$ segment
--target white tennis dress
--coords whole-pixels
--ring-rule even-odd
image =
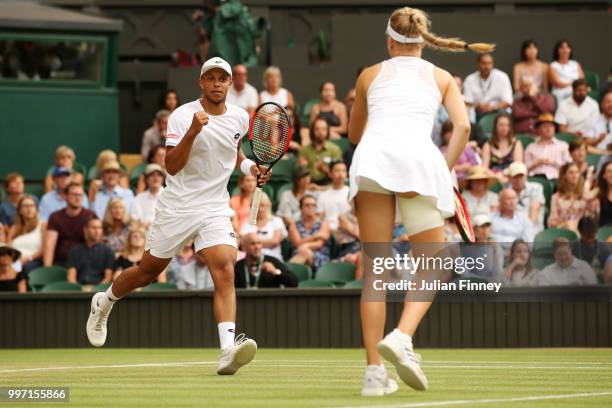
[[[441,102],[441,95],[434,77],[434,65],[418,57],[400,56],[382,62],[380,72],[371,84],[367,92],[368,120],[366,128],[354,154],[349,174],[350,181],[349,200],[352,201],[359,190],[360,178],[364,177],[374,181],[387,190],[394,192],[416,192],[420,195],[434,197],[437,207],[445,218],[452,216],[454,212],[453,187],[450,171],[442,154],[432,140],[431,135],[434,119]]]

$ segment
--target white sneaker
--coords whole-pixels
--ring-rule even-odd
[[[362,390],[361,395],[365,397],[373,397],[391,394],[397,391],[398,385],[396,381],[388,376],[386,371],[383,366],[382,368],[366,368],[364,380],[364,384]]]
[[[110,313],[110,308],[106,313],[102,313],[98,305],[98,300],[106,294],[103,292],[98,292],[93,297],[91,303],[91,310],[87,321],[86,328],[87,336],[92,346],[99,347],[103,346],[105,342],[107,334],[107,320]]]
[[[236,373],[240,367],[249,363],[254,357],[257,350],[257,343],[252,339],[247,338],[244,334],[240,334],[236,337],[235,344],[222,350],[217,371],[217,374],[222,375],[232,375]]]
[[[394,365],[400,378],[405,383],[413,389],[423,391],[428,388],[428,380],[420,366],[421,359],[420,355],[414,352],[411,341],[407,341],[399,336],[397,332],[393,331],[386,336],[383,340],[378,343],[377,348],[382,357]]]

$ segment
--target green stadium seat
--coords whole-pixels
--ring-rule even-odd
[[[310,267],[306,265],[297,263],[292,263],[290,262],[286,264],[286,265],[289,270],[295,274],[300,282],[305,281],[310,279],[312,275]]]
[[[353,280],[346,283],[343,287],[344,288],[353,289],[362,289],[364,286],[364,280],[362,279],[358,280]]]
[[[272,174],[271,179],[279,180],[280,179],[285,181],[285,182],[293,180],[293,176],[296,168],[296,159],[284,159],[286,160],[281,159],[276,163],[272,169]]]
[[[601,159],[604,155],[594,154],[588,154],[586,160],[586,162],[591,166],[595,166],[593,167],[597,168],[599,163]]]
[[[86,179],[88,180],[88,181],[97,179],[98,177],[98,173],[97,168],[95,165],[91,167],[87,173]]]
[[[133,168],[129,176],[130,187],[134,189],[136,189],[139,180],[141,175],[145,172],[146,167],[149,163],[140,163]]]
[[[516,136],[516,138],[522,142],[523,148],[526,148],[527,146],[535,141],[534,137],[529,134],[525,133],[518,133],[514,135]]]
[[[608,237],[612,236],[612,226],[602,226],[604,227],[600,227],[597,233],[597,240],[602,242],[606,242],[608,238]]]
[[[2,188],[0,188],[0,201],[4,201],[6,196],[5,190]]]
[[[40,291],[41,292],[82,292],[82,287],[78,284],[65,281],[61,282],[56,282],[50,283],[44,286]]]
[[[489,188],[490,191],[494,192],[499,194],[499,193],[503,188],[503,184],[500,182],[498,181],[490,187]]]
[[[541,270],[547,266],[555,262],[554,260],[555,259],[550,256],[537,256],[532,258],[532,267],[537,270]]]
[[[477,125],[479,130],[484,137],[488,140],[490,139],[493,128],[493,126],[495,119],[500,113],[498,112],[492,112],[487,114],[480,118]]]
[[[569,144],[579,139],[579,138],[573,134],[569,133],[558,132],[560,133],[556,133],[555,137],[560,140],[564,141]]]
[[[105,292],[111,285],[111,283],[105,283],[103,284],[99,284],[94,286],[91,290],[94,293],[101,292]]]
[[[176,290],[177,288],[175,284],[171,283],[161,283],[155,282],[157,283],[152,283],[141,290],[146,291],[159,291]]]
[[[310,123],[310,111],[312,110],[313,106],[319,103],[320,99],[319,98],[315,98],[306,102],[300,114],[300,119],[302,126],[308,127]]]
[[[28,275],[28,282],[31,287],[36,291],[41,290],[45,285],[56,282],[66,281],[67,277],[67,269],[59,266],[52,266],[50,267],[42,267],[31,270]]]
[[[343,137],[339,139],[335,139],[329,140],[333,143],[337,145],[341,149],[342,153],[345,153],[350,147],[350,142],[348,138]]]
[[[320,280],[307,280],[299,282],[298,287],[299,288],[334,288],[335,286],[333,282],[326,281]]]
[[[342,285],[350,281],[355,279],[355,265],[351,263],[339,262],[331,262],[325,264],[318,268],[315,275],[315,280],[329,281],[335,284]]]
[[[534,253],[536,257],[545,257],[552,258],[553,254],[552,244],[554,240],[560,237],[564,237],[571,241],[577,240],[578,236],[575,232],[567,229],[559,228],[550,228],[542,231],[537,234],[534,241]]]
[[[600,79],[598,74],[594,72],[590,71],[584,71],[585,81],[587,82],[590,87],[592,91],[598,91],[599,89]]]
[[[242,141],[241,148],[242,152],[244,153],[246,157],[252,160],[254,159],[254,155],[249,141],[248,136],[245,136]]]
[[[228,191],[231,195],[231,193],[237,185],[241,174],[242,174],[240,170],[238,169],[234,169],[230,177],[228,184]]]
[[[24,187],[24,193],[30,195],[40,198],[44,195],[44,185],[41,183],[26,183]]]

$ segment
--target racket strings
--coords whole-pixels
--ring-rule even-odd
[[[262,164],[269,164],[274,162],[285,153],[289,138],[290,122],[285,112],[280,107],[273,105],[264,105],[256,112],[252,128],[252,147],[253,153]]]

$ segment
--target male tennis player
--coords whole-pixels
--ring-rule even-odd
[[[230,375],[252,360],[257,348],[256,342],[241,335],[235,338],[236,299],[234,285],[234,265],[237,254],[237,240],[230,219],[233,213],[229,206],[228,181],[234,168],[238,166],[244,174],[257,175],[261,172],[254,162],[245,158],[240,149],[240,140],[248,130],[250,120],[246,111],[226,102],[226,95],[232,83],[230,65],[222,59],[214,57],[202,65],[199,83],[203,97],[178,107],[171,115],[168,122],[166,148],[167,186],[158,200],[155,218],[150,229],[145,253],[139,266],[129,268],[117,277],[106,293],[98,292],[93,297],[86,329],[90,344],[99,348],[105,343],[107,332],[107,320],[114,303],[135,289],[148,285],[165,269],[173,256],[190,240],[194,240],[195,248],[206,260],[215,286],[214,311],[218,326],[221,350],[217,373]],[[271,173],[259,177],[264,184]]]

